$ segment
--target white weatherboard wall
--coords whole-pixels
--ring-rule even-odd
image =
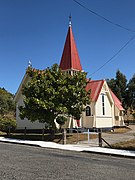
[[[26,127],[28,129],[43,129],[45,125],[43,124],[45,123],[39,123],[39,121],[36,121],[32,123],[32,122],[25,118],[26,119],[21,119],[19,116],[19,111],[18,107],[21,106],[23,106],[24,105],[23,100],[22,90],[22,86],[27,83],[30,79],[30,78],[27,74],[27,72],[24,76],[22,81],[15,96],[15,99],[14,99],[16,102],[16,115],[17,129],[24,129]]]
[[[113,106],[109,96],[109,93],[105,91],[102,88],[102,90],[96,103],[96,120],[95,118],[96,122],[96,128],[100,128],[111,127],[113,126],[113,117],[112,110]],[[102,95],[104,95],[104,112],[105,112],[103,116],[103,108],[102,99]]]
[[[45,127],[44,123],[39,123],[38,121],[32,122],[25,118],[26,119],[21,119],[19,116],[19,110],[20,109],[16,108],[16,117],[17,125],[17,129],[24,129],[26,127],[28,129],[43,129]],[[24,104],[23,101],[23,97],[21,93],[18,99],[17,106],[17,107]]]

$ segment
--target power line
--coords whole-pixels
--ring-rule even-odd
[[[91,74],[87,77],[89,77],[96,73],[100,70],[107,64],[113,60],[124,48],[126,48],[127,45],[132,41],[133,41],[133,40],[135,37],[135,35],[133,35],[120,49],[108,60],[101,66],[95,71]]]
[[[108,21],[107,22],[116,26],[127,31],[131,32],[135,32],[135,30],[133,30],[129,28],[123,26],[117,23],[115,23],[112,21],[101,15],[87,7],[78,1],[76,0],[72,0],[77,4],[91,13],[100,18],[104,20],[104,21]]]

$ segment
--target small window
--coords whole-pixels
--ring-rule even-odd
[[[91,116],[91,109],[88,105],[86,108],[86,116]]]

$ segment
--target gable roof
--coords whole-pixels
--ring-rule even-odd
[[[16,101],[17,103],[19,96],[20,98],[20,96],[22,89],[23,85],[27,82],[28,82],[29,77],[27,73],[25,73],[25,74],[21,82],[21,83],[18,88],[17,92],[15,94],[14,101]]]
[[[123,106],[122,108],[122,103],[121,102],[112,91],[110,88],[110,92],[114,101],[114,103],[119,110],[124,110]]]
[[[86,91],[91,90],[90,96],[92,101],[97,101],[98,97],[100,93],[105,80],[90,80],[86,87]]]
[[[60,63],[60,68],[63,70],[75,70],[82,71],[82,67],[80,61],[80,60],[77,49],[76,45],[72,31],[71,23],[69,26],[67,35],[63,51]]]
[[[105,81],[106,80],[90,80],[86,87],[87,92],[89,90],[91,90],[90,96],[92,101],[95,101],[96,102],[101,91],[103,85]],[[112,91],[109,87],[109,90],[115,105],[119,110],[124,110],[124,107],[123,109],[122,104],[121,102]]]

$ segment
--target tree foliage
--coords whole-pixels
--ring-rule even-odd
[[[15,104],[13,100],[13,95],[4,89],[5,88],[0,88],[0,115],[2,116],[6,115],[11,112],[15,112]]]
[[[16,127],[15,114],[15,104],[13,99],[13,95],[7,91],[3,88],[0,88],[0,130],[3,131],[8,132],[8,129],[9,127],[13,129]]]
[[[67,117],[63,116],[64,115],[60,115],[58,116],[57,116],[56,121],[60,126],[60,130],[61,128],[61,126],[64,125],[67,120]]]
[[[8,133],[10,127],[11,130],[14,130],[16,127],[16,120],[8,117],[0,117],[0,130]]]
[[[20,112],[20,116],[21,118],[25,118],[25,117],[32,121],[40,120],[38,121],[40,122],[44,122],[48,123],[53,127],[55,127],[54,119],[60,114],[66,114],[74,116],[74,118],[80,118],[80,115],[84,109],[84,105],[85,105],[90,102],[89,98],[89,94],[91,94],[85,90],[87,84],[86,77],[86,73],[78,72],[73,76],[67,73],[62,72],[57,64],[56,64],[49,68],[48,68],[43,71],[37,70],[31,69],[33,68],[28,68],[27,73],[31,78],[31,79],[23,88],[22,94],[24,95],[24,106],[20,106],[19,108]]]
[[[127,102],[128,106],[132,109],[135,109],[135,73],[131,79],[130,79],[128,84],[127,87]]]
[[[126,100],[127,94],[126,95],[127,91],[126,93],[127,85],[127,80],[125,75],[118,70],[116,73],[116,75],[115,79],[113,78],[109,80],[107,80],[107,82],[109,86],[114,93],[123,104],[124,108],[126,106],[126,102],[127,98]]]
[[[129,110],[132,112],[132,110],[135,110],[135,73],[133,76],[129,81],[127,84],[127,81],[126,76],[123,74],[118,70],[116,73],[116,77],[115,79],[113,78],[109,80],[107,80],[107,82],[109,86],[115,94],[121,101],[123,105],[126,111],[125,112],[126,114],[128,109]]]

